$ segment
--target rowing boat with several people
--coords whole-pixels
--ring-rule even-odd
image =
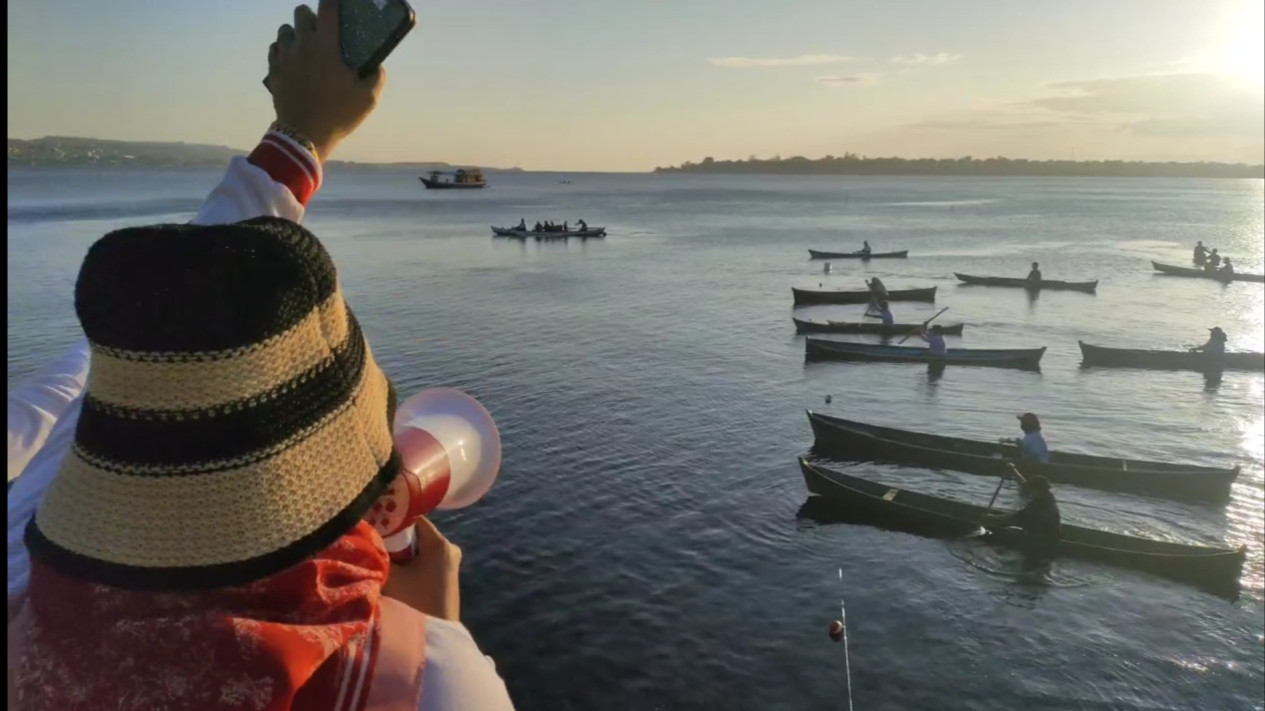
[[[885,295],[877,297],[873,290],[855,291],[820,290],[804,289],[793,287],[794,305],[829,304],[863,304],[868,303],[878,298],[883,298],[889,301],[915,301],[934,302],[936,293],[937,287],[886,291]]]
[[[810,361],[825,360],[908,363],[945,364],[1017,368],[1037,370],[1046,348],[1026,349],[976,349],[948,348],[943,355],[933,355],[929,348],[856,343],[812,338],[806,338],[806,359]]]
[[[1198,351],[1173,351],[1115,348],[1096,346],[1080,341],[1079,345],[1083,356],[1082,367],[1111,367],[1149,369],[1210,371],[1227,370],[1239,370],[1265,372],[1265,353],[1255,352],[1230,352],[1222,353]]]
[[[808,411],[808,415],[815,437],[815,450],[836,457],[863,460],[882,460],[937,469],[947,469],[985,476],[1002,476],[1006,471],[1006,458],[1019,459],[1019,449],[1008,443],[979,441],[867,424]],[[1177,500],[1222,503],[1229,499],[1232,484],[1239,475],[1239,468],[1221,468],[1049,451],[1049,462],[1015,461],[1016,465],[1025,476],[1043,476],[1051,482],[1124,493],[1138,494]]]
[[[889,252],[866,252],[862,251],[850,252],[832,252],[809,249],[810,259],[818,260],[825,259],[860,259],[865,260],[887,258],[908,258],[908,250],[895,251]]]
[[[1049,290],[1070,290],[1091,293],[1095,292],[1098,284],[1097,280],[1085,282],[1072,282],[1057,280],[1031,280],[1020,278],[996,277],[984,277],[955,273],[956,277],[965,284],[972,285],[1015,287],[1030,289]]]
[[[491,226],[493,236],[517,239],[557,239],[578,238],[582,239],[595,238],[603,238],[607,235],[604,227],[591,227],[587,229],[563,231],[559,230],[541,231]]]
[[[846,322],[826,320],[825,322],[793,318],[798,333],[837,333],[891,335],[906,335],[918,331],[924,324],[898,324],[886,325],[876,322]],[[942,325],[942,333],[949,335],[962,335],[964,324],[954,324]]]
[[[918,493],[852,476],[812,463],[801,457],[799,462],[807,489],[813,496],[821,498],[847,521],[934,537],[960,538],[977,535],[990,510],[985,507],[947,498]],[[1054,552],[1058,555],[1138,570],[1194,585],[1214,594],[1233,598],[1239,591],[1238,581],[1246,555],[1246,547],[1208,546],[1159,540],[1061,523]],[[1020,529],[1006,527],[990,530],[981,540],[1025,551],[1029,541],[1027,535]]]
[[[1225,282],[1235,281],[1265,283],[1265,275],[1235,272],[1231,273],[1218,270],[1209,270],[1163,264],[1152,260],[1153,269],[1165,275],[1201,278]]]

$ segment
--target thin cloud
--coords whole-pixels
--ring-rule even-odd
[[[927,121],[909,124],[908,128],[957,132],[962,131],[1017,131],[1060,128],[1068,124],[1060,121],[1033,121],[1003,122],[980,118],[974,119]]]
[[[938,66],[954,62],[961,59],[963,55],[942,52],[931,55],[920,53],[896,56],[891,59],[891,63],[903,66],[923,66],[927,67]]]
[[[834,87],[847,86],[855,86],[872,85],[878,83],[878,75],[873,73],[861,73],[849,75],[829,75],[816,77],[816,81],[821,84]]]
[[[813,54],[794,57],[772,58],[758,58],[738,57],[716,58],[709,59],[710,63],[716,66],[726,68],[755,68],[812,66],[847,63],[857,61],[856,57],[832,54]]]
[[[1261,93],[1239,85],[1230,78],[1210,73],[1170,73],[1048,83],[1046,88],[1058,91],[1059,95],[1040,98],[1030,101],[1032,105],[1055,111],[1082,113],[1129,114],[1152,116],[1186,115],[1191,113],[1232,112],[1261,113]]]

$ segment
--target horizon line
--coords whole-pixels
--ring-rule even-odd
[[[767,158],[756,157],[715,159],[709,156],[698,162],[692,160],[644,169],[587,169],[573,170],[546,168],[529,168],[521,166],[499,167],[483,166],[476,163],[456,162],[446,160],[424,159],[384,162],[336,158],[329,159],[328,163],[383,167],[435,164],[443,164],[457,168],[465,166],[501,172],[576,173],[653,173],[667,169],[680,169],[687,165],[700,166],[710,157],[714,163],[772,163],[799,160],[810,162],[821,161],[831,158],[838,160],[849,156],[858,161],[896,160],[919,161],[970,160],[974,162],[991,160],[1022,161],[1037,163],[1059,162],[1081,164],[1118,162],[1123,163],[1165,165],[1214,165],[1265,169],[1265,163],[1231,162],[1216,160],[1175,160],[1100,158],[1033,158],[996,155],[979,157],[970,155],[909,157],[897,155],[873,156],[845,151],[842,155],[824,154],[814,158],[798,155],[783,158],[779,153]],[[250,151],[226,145],[175,140],[119,139],[82,136],[46,135],[38,138],[7,137],[8,141],[36,142],[50,140],[70,140],[128,144],[145,144],[178,147],[182,146],[221,149],[244,155]]]

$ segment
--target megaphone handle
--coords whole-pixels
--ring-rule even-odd
[[[419,555],[419,549],[416,531],[411,523],[407,528],[395,534],[385,537],[384,541],[392,564],[406,565]]]

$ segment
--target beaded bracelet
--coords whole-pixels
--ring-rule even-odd
[[[297,142],[319,159],[319,155],[313,142],[297,131],[279,122],[273,122],[269,129],[275,131]]]

